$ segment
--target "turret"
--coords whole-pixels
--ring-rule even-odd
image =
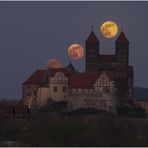
[[[66,68],[68,71],[69,72],[71,73],[75,72],[75,68],[74,67],[71,63],[70,61],[69,64]]]
[[[89,34],[89,35],[85,43],[86,43],[86,72],[92,72],[96,71],[94,72],[98,71],[98,67],[99,53],[99,41],[93,31]]]
[[[126,102],[127,101],[128,89],[128,75],[129,59],[129,42],[126,37],[124,33],[122,32],[121,32],[117,39],[115,43],[115,48],[116,64],[116,81],[118,97],[121,104]]]

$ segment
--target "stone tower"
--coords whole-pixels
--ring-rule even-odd
[[[119,101],[121,105],[125,103],[126,103],[126,102],[128,98],[128,75],[129,59],[129,42],[126,37],[124,33],[122,31],[115,42],[115,50],[116,66],[116,79],[117,93]]]
[[[98,70],[99,53],[99,41],[93,31],[89,34],[89,35],[86,41],[86,72],[97,72]]]

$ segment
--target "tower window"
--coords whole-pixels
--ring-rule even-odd
[[[53,87],[53,91],[56,92],[57,92],[57,87]]]

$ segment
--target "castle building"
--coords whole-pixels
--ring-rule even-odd
[[[126,103],[129,99],[133,98],[132,97],[134,83],[133,85],[133,66],[129,65],[129,42],[126,37],[124,33],[122,31],[116,40],[115,43],[115,54],[113,55],[101,55],[99,49],[99,41],[95,35],[93,31],[92,31],[88,37],[86,41],[86,72],[90,72],[109,71],[114,71],[115,73],[115,84],[117,88],[117,96],[121,105],[122,104]]]
[[[131,100],[133,95],[133,66],[129,65],[129,42],[122,31],[115,41],[115,55],[104,55],[100,54],[99,47],[100,43],[93,31],[89,35],[86,41],[86,71],[83,73],[76,72],[74,67],[70,62],[67,67],[63,68],[51,69],[36,70],[22,85],[22,97],[24,104],[29,106],[38,105],[43,105],[47,103],[49,99],[56,101],[67,101],[67,110],[75,110],[81,108],[94,108],[103,110],[117,114],[116,113],[116,107],[124,104]]]

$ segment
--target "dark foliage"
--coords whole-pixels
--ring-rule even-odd
[[[117,109],[117,113],[119,116],[132,117],[143,117],[141,118],[145,117],[145,112],[143,108],[141,107],[134,108],[127,106],[123,106]]]
[[[93,108],[85,108],[87,109],[82,108],[81,109],[73,110],[75,111],[64,112],[63,115],[72,116],[79,116],[85,114],[90,114],[95,115],[100,114],[100,113],[105,115],[106,114],[114,116],[113,115],[113,114],[106,112],[102,110],[98,110]]]

